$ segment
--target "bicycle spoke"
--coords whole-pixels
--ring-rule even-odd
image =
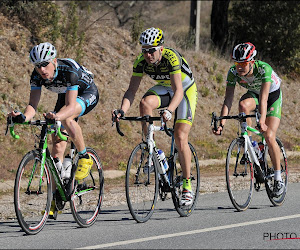
[[[191,174],[190,176],[193,195],[193,202],[192,204],[187,206],[185,204],[184,206],[180,204],[181,195],[183,190],[182,191],[183,178],[181,166],[179,162],[179,159],[177,150],[175,150],[173,167],[174,167],[173,174],[173,186],[172,197],[175,208],[178,213],[183,217],[189,216],[193,211],[196,205],[198,196],[199,195],[200,181],[200,174],[199,163],[196,152],[191,144],[189,144],[191,152]]]
[[[244,142],[243,138],[236,138],[230,145],[228,151],[226,162],[226,178],[227,188],[231,201],[235,208],[239,211],[243,211],[247,209],[250,204],[253,192],[253,171],[252,164],[248,162],[247,155],[244,150]]]
[[[126,194],[127,202],[130,212],[134,219],[138,222],[146,222],[151,216],[154,210],[156,202],[158,190],[157,187],[157,180],[156,169],[154,165],[156,161],[152,159],[153,163],[149,166],[149,153],[147,149],[146,144],[141,143],[133,150],[131,155],[129,159],[126,174]]]
[[[41,177],[41,164],[40,160],[36,157],[37,153],[36,151],[32,151],[25,155],[19,166],[15,183],[14,196],[14,201],[15,209],[18,221],[23,230],[28,234],[37,234],[44,226],[47,220],[52,196],[50,180],[48,167],[45,167],[43,175]]]
[[[285,200],[288,183],[288,172],[287,159],[285,151],[282,143],[279,138],[276,138],[277,143],[280,149],[280,157],[281,173],[281,177],[285,185],[285,189],[283,193],[278,197],[273,196],[274,182],[274,169],[272,165],[271,159],[268,152],[268,146],[266,146],[265,150],[266,158],[265,156],[265,161],[267,168],[266,178],[266,182],[265,182],[267,194],[271,202],[274,206],[279,206],[283,204]]]
[[[93,161],[93,165],[88,176],[76,184],[73,180],[73,187],[76,186],[75,192],[70,201],[71,209],[74,218],[77,223],[82,227],[88,227],[92,225],[96,222],[97,216],[100,211],[100,207],[102,202],[103,188],[104,180],[102,172],[102,167],[100,159],[94,150],[90,148],[87,148],[87,152],[91,157]]]

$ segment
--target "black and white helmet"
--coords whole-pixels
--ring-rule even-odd
[[[147,29],[144,31],[142,33],[139,40],[141,45],[157,46],[161,45],[164,41],[164,37],[163,32],[161,29],[152,27],[152,28]]]
[[[39,45],[34,46],[30,52],[30,62],[34,64],[35,65],[41,63],[45,61],[48,61],[55,58],[57,53],[55,47],[51,44],[48,42],[44,43],[40,43]]]
[[[251,43],[249,42],[245,42],[247,43],[242,43],[235,46],[232,53],[232,59],[236,62],[246,62],[253,61],[255,56],[256,56],[257,52],[254,45]]]

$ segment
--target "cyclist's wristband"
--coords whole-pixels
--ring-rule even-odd
[[[125,114],[123,110],[121,109],[118,110],[118,111],[121,115],[121,117],[124,117],[124,113]]]
[[[26,119],[26,117],[23,113],[19,112],[22,113],[14,117],[12,117],[12,121],[15,123],[24,123]],[[16,111],[14,112],[18,112],[20,111]]]
[[[122,109],[116,109],[115,108],[114,113],[117,117],[118,114],[121,114],[121,117],[124,117],[125,113]]]
[[[219,125],[223,130],[224,127],[225,126],[220,123]]]

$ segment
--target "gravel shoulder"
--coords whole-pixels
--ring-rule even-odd
[[[124,181],[125,180],[121,178],[125,175],[125,171],[115,170],[108,170],[104,172],[105,182],[104,195],[103,200],[102,207],[107,207],[119,205],[126,204],[126,199]],[[226,181],[224,172],[218,172],[206,171],[214,165],[224,164],[224,159],[219,160],[213,159],[209,160],[204,160],[200,161],[200,171],[201,175],[200,182],[200,195],[204,193],[226,192]],[[13,198],[14,180],[8,180],[0,183],[0,221],[12,220],[16,220],[14,209]],[[300,167],[289,166],[289,183],[300,181]],[[288,158],[292,156],[300,156],[300,152],[288,152]],[[70,210],[68,203],[65,208],[66,212],[70,212]]]

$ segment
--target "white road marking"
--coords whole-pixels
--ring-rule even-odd
[[[264,219],[263,220],[251,221],[240,223],[221,226],[215,227],[206,228],[202,229],[176,233],[170,234],[161,235],[149,237],[129,240],[116,242],[97,245],[84,247],[78,249],[98,249],[102,248],[118,246],[149,241],[169,238],[182,236],[196,234],[207,232],[209,232],[226,229],[239,227],[252,225],[265,223],[277,221],[285,220],[289,219],[300,218],[300,214],[297,214],[293,215],[274,218]]]

